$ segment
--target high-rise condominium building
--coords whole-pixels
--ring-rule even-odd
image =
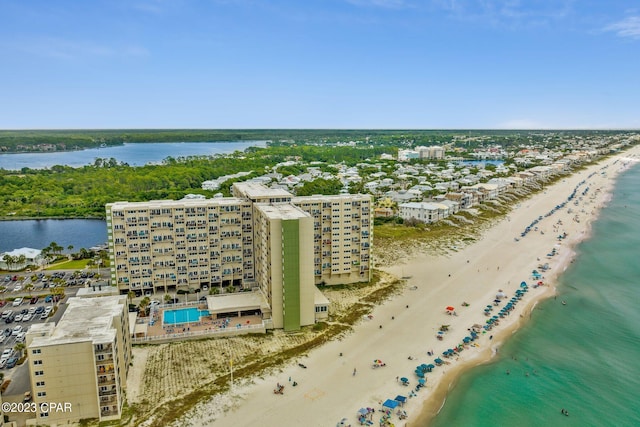
[[[295,197],[285,190],[268,188],[258,182],[234,183],[232,189],[233,197],[225,198],[169,200],[142,202],[114,202],[106,206],[112,284],[123,294],[133,292],[137,294],[159,292],[195,291],[206,287],[225,287],[260,288],[271,307],[274,327],[282,327],[287,323],[279,309],[286,310],[286,296],[289,295],[289,313],[291,313],[292,277],[288,265],[294,258],[292,230],[298,230],[298,268],[302,326],[307,323],[307,306],[314,284],[333,285],[368,281],[371,277],[372,208],[370,195],[351,195]],[[273,291],[282,285],[284,295]],[[278,251],[273,245],[276,241],[282,246]]]

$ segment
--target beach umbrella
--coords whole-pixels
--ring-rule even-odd
[[[358,411],[358,412],[360,415],[364,415],[368,414],[368,410],[365,408],[360,408]]]
[[[421,378],[421,379],[418,380],[419,385],[420,384],[423,384],[423,386],[426,382],[426,380]]]
[[[401,395],[397,395],[394,400],[395,400],[403,404],[405,403],[407,399],[406,397]]]
[[[522,281],[524,282],[521,282],[520,286],[523,288],[527,287],[527,286],[526,282]]]
[[[496,297],[497,299],[504,298],[507,296],[503,291],[499,291],[496,295]]]
[[[438,365],[443,363],[442,359],[438,358],[437,358],[433,361]]]
[[[408,379],[406,377],[402,377],[401,376],[400,381],[404,383],[408,382]]]
[[[492,310],[490,308],[486,308],[484,311],[486,313],[488,313]]]
[[[464,337],[463,340],[464,343],[469,343],[471,340],[471,338],[469,337]]]
[[[436,367],[432,364],[428,364],[427,367],[429,369],[433,369]]]
[[[421,371],[418,370],[414,373],[416,373],[416,377],[417,376],[420,378],[424,378],[424,373]]]
[[[452,306],[447,306],[446,309],[448,311],[453,311],[456,309]]]
[[[383,404],[382,406],[388,408],[392,410],[396,408],[399,404],[399,402],[395,400],[389,399],[387,399]]]

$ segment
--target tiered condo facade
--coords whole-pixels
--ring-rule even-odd
[[[232,190],[234,197],[227,198],[170,200],[143,202],[117,202],[106,205],[112,283],[123,294],[130,293],[196,291],[204,286],[213,287],[260,288],[271,308],[275,327],[281,327],[287,322],[277,320],[287,295],[292,299],[294,279],[287,263],[297,259],[295,286],[302,290],[300,304],[306,306],[314,284],[344,284],[369,281],[371,277],[372,208],[370,195],[351,195],[294,197],[285,190],[267,188],[257,182],[234,183]],[[293,257],[293,234],[297,235],[298,258]],[[308,324],[305,307],[302,311],[301,324]]]

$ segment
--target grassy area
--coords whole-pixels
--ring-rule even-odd
[[[80,260],[72,260],[66,261],[59,263],[53,264],[47,267],[45,270],[59,270],[63,269],[70,270],[80,270],[84,269],[91,260],[89,259],[84,259]]]

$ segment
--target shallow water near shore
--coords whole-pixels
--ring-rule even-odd
[[[595,426],[610,425],[623,426],[640,425],[640,407],[637,402],[640,385],[640,294],[638,250],[640,243],[640,164],[620,175],[611,202],[603,210],[593,226],[591,238],[579,245],[577,259],[559,279],[557,297],[541,302],[532,313],[531,320],[505,343],[492,363],[474,368],[463,375],[449,394],[440,414],[430,422],[429,426]],[[561,409],[568,410],[569,416],[562,415]]]

